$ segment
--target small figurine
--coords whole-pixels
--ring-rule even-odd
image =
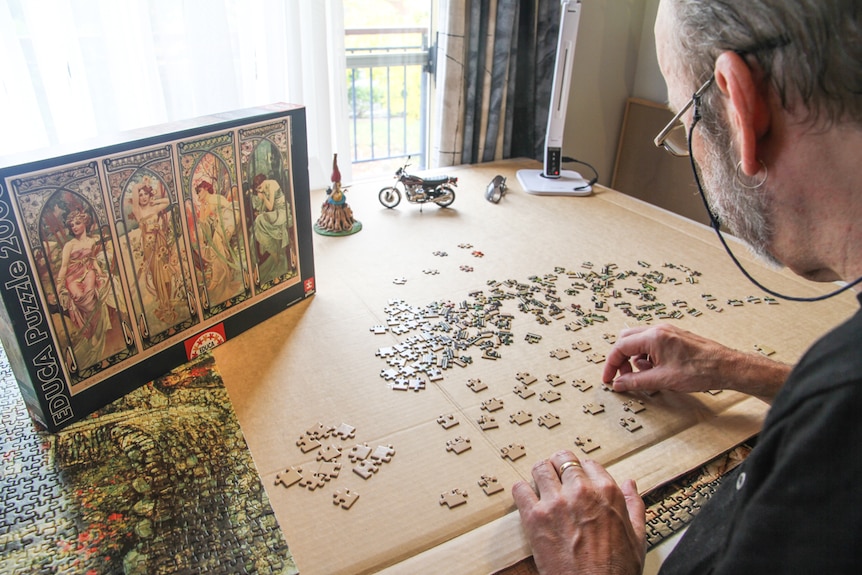
[[[341,175],[337,163],[337,154],[333,154],[333,168],[331,177],[332,185],[327,191],[327,197],[321,208],[321,215],[313,227],[316,232],[322,235],[336,236],[351,235],[361,230],[362,223],[354,219],[352,210],[346,201],[345,189],[341,184]]]

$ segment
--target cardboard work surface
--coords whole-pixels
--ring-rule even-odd
[[[529,556],[509,489],[516,480],[529,479],[533,463],[564,447],[604,463],[618,481],[632,476],[643,493],[693,469],[756,433],[767,409],[763,402],[734,393],[627,395],[607,391],[601,383],[602,357],[621,328],[665,320],[751,353],[759,345],[780,361],[794,362],[814,340],[855,311],[857,301],[849,294],[818,304],[771,303],[735,269],[709,229],[600,186],[587,198],[532,196],[520,190],[515,170],[538,167],[534,162],[510,161],[445,170],[459,179],[455,202],[447,209],[403,202],[393,210],[381,206],[376,196],[387,180],[349,186],[346,198],[363,230],[349,237],[314,237],[317,294],[216,348],[213,353],[277,517],[301,573],[436,573],[489,573]],[[816,295],[832,287],[813,284],[755,263],[741,244],[737,254],[769,287],[796,295]],[[484,200],[484,189],[497,173],[508,177],[509,190],[498,205]],[[312,193],[312,218],[318,217],[325,193]]]

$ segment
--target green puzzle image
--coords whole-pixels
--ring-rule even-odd
[[[36,429],[28,416],[6,357],[0,347],[0,412],[2,419],[0,438],[0,495],[4,511],[0,520],[0,573],[147,574],[188,573],[229,573],[290,574],[298,572],[266,495],[213,358],[206,354],[112,403],[91,416],[53,435]]]

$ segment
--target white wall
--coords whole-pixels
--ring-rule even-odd
[[[564,154],[590,163],[598,170],[600,177],[599,183],[608,185],[611,179],[627,97],[640,97],[664,103],[666,91],[655,57],[653,26],[659,0],[583,0],[580,24],[573,67],[573,76],[564,135]],[[588,171],[574,167],[586,177]]]
[[[661,103],[665,103],[667,99],[667,88],[658,65],[655,44],[654,25],[660,0],[646,0],[645,5],[643,25],[636,73],[635,78],[633,97],[641,98]]]

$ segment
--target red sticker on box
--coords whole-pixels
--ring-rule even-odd
[[[315,290],[315,284],[314,277],[310,277],[304,281],[304,286],[305,294],[307,295]]]
[[[220,323],[199,334],[184,341],[188,360],[193,359],[199,355],[210,350],[226,341],[226,337],[223,323]]]

